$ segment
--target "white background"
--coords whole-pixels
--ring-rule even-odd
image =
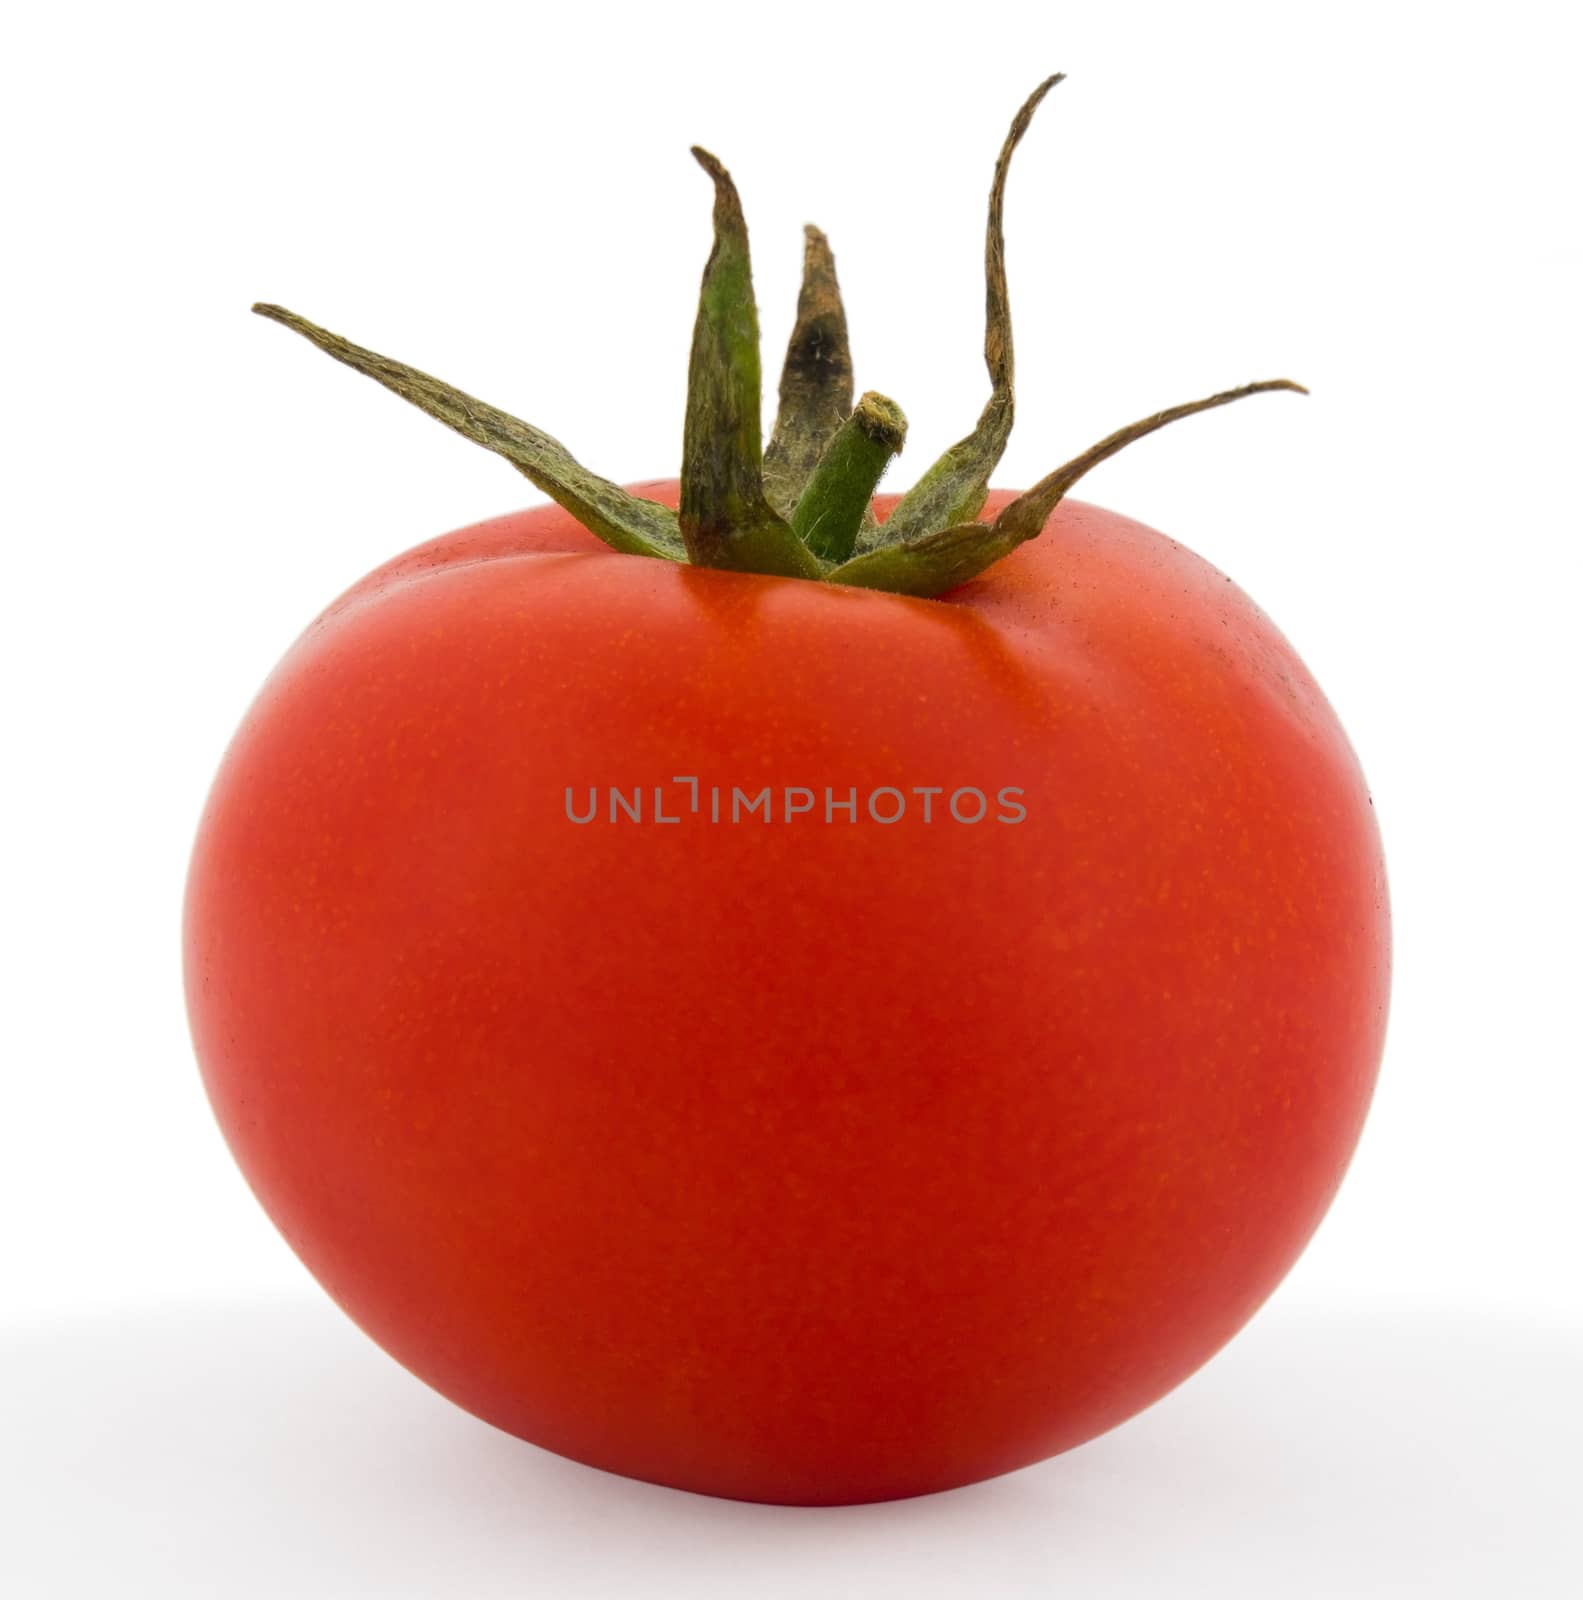
[[[1576,53],[1564,4],[667,5],[307,5],[58,5],[13,14],[0,56],[4,148],[5,902],[0,1269],[0,1588],[13,1595],[1161,1595],[1563,1595],[1581,1582],[1572,1508],[1580,1398],[1577,710],[1580,592]],[[751,222],[769,371],[788,333],[805,219],[831,233],[851,316],[859,383],[897,396],[913,423],[898,487],[967,427],[981,405],[982,203],[1005,122],[1039,76],[1068,71],[1022,147],[1007,199],[1020,421],[998,481],[1024,484],[1124,420],[1250,378],[1290,374],[1313,387],[1192,421],[1102,468],[1082,492],[1170,532],[1234,576],[1287,631],[1337,705],[1371,778],[1393,875],[1399,967],[1384,1078],[1360,1154],[1330,1221],[1270,1307],[1200,1378],[1105,1441],[1009,1479],[910,1505],[815,1513],[734,1506],[606,1478],[505,1439],[432,1397],[339,1318],[277,1239],[230,1164],[197,1086],[179,996],[178,911],[186,853],[209,775],[253,688],[318,606],[375,562],[431,534],[531,500],[520,478],[245,309],[269,297],[546,425],[595,469],[629,480],[676,468],[686,354],[711,196],[686,147],[703,141],[733,167]]]

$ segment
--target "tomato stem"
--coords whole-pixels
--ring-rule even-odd
[[[638,498],[584,468],[560,443],[541,430],[418,371],[345,340],[278,306],[259,304],[253,310],[300,333],[333,358],[371,377],[464,436],[502,456],[616,551],[729,570],[819,580],[925,598],[937,597],[974,577],[1041,532],[1061,498],[1088,472],[1133,442],[1175,421],[1261,392],[1307,390],[1287,379],[1254,383],[1159,412],[1109,435],[1010,502],[990,525],[975,520],[1012,427],[1014,405],[1012,329],[1004,254],[1004,200],[1011,160],[1039,105],[1063,75],[1047,77],[1019,108],[1001,146],[991,186],[985,236],[985,355],[992,391],[973,430],[936,459],[880,527],[870,504],[876,485],[906,437],[906,420],[897,404],[871,391],[852,407],[852,366],[845,314],[828,239],[807,226],[798,310],[779,387],[779,410],[767,449],[762,443],[759,332],[746,224],[735,184],[717,158],[696,146],[692,153],[714,183],[713,242],[702,280],[690,358],[679,513]]]
[[[790,518],[793,530],[822,561],[837,563],[846,561],[853,553],[862,523],[880,479],[894,456],[902,450],[907,423],[899,407],[881,394],[865,392],[852,413],[838,429],[807,482]]]

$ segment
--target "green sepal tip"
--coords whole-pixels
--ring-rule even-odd
[[[968,522],[902,542],[883,544],[848,561],[827,574],[828,582],[934,599],[972,579],[1041,533],[1058,503],[1085,474],[1133,442],[1176,421],[1260,393],[1284,391],[1306,394],[1308,390],[1289,379],[1257,382],[1167,409],[1116,431],[1059,468],[1005,506],[992,524]]]
[[[558,440],[533,426],[420,371],[355,344],[278,305],[258,303],[252,311],[297,332],[338,361],[371,378],[473,442],[501,456],[614,550],[678,561],[687,559],[674,511],[629,494],[618,485],[585,469]]]
[[[714,243],[704,271],[690,360],[678,524],[693,565],[783,576],[816,578],[822,575],[819,561],[766,499],[763,486],[759,333],[746,226],[735,185],[723,165],[707,151],[694,146],[693,154],[715,185]]]
[[[790,518],[793,530],[823,562],[845,562],[852,554],[879,481],[895,455],[901,453],[908,425],[900,407],[884,396],[869,391],[862,396],[849,418],[838,428],[807,481]]]

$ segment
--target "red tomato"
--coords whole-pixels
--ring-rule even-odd
[[[1270,1293],[1321,1219],[1359,1134],[1381,1051],[1388,985],[1388,917],[1380,845],[1363,778],[1329,705],[1284,638],[1231,582],[1181,546],[1121,516],[1067,500],[1042,537],[941,602],[612,554],[554,506],[500,518],[422,546],[362,582],[311,626],[268,681],[225,758],[201,825],[188,890],[185,958],[194,1038],[217,1117],[258,1197],[312,1273],[383,1348],[462,1407],[550,1450],[631,1476],[720,1495],[819,1505],[917,1495],[1009,1471],[1085,1441],[1159,1398],[1214,1353]],[[729,793],[768,787],[776,812],[730,820]],[[957,821],[949,802],[964,788],[987,797],[982,821]],[[610,789],[643,790],[642,822],[608,806]],[[901,820],[874,821],[867,797],[900,790]]]

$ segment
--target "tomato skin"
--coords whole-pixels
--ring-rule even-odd
[[[281,1232],[328,1291],[390,1354],[463,1407],[537,1444],[609,1470],[711,1494],[808,1505],[869,1501],[941,1490],[1023,1466],[1091,1438],[1164,1395],[1230,1338],[1282,1278],[1322,1216],[1358,1138],[1382,1048],[1390,965],[1384,865],[1365,783],[1333,712],[1287,642],[1231,582],[1172,541],[1110,512],[1066,501],[1040,539],[942,602],[695,569],[610,553],[555,506],[504,517],[433,541],[366,578],[311,626],[268,680],[225,756],[201,824],[188,885],[184,950],[193,1034],[208,1094],[238,1163]],[[991,801],[983,823],[801,819],[710,824],[672,778],[712,785],[858,789],[977,786]],[[679,824],[568,821],[564,791],[663,786]],[[996,821],[1001,787],[1022,789],[1025,821]]]

